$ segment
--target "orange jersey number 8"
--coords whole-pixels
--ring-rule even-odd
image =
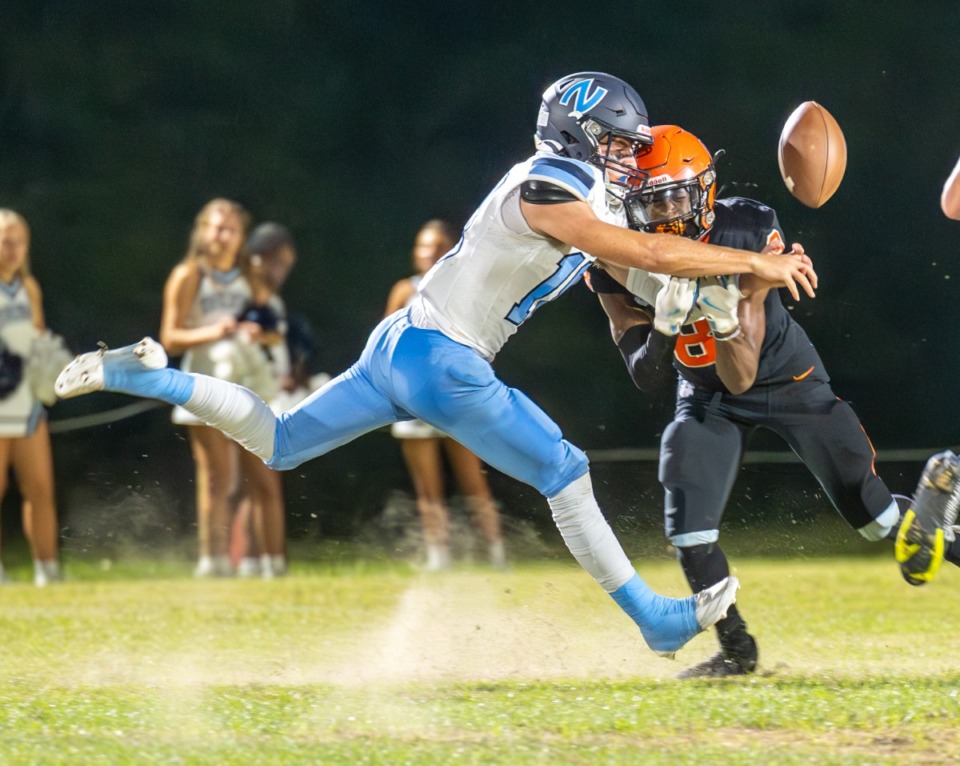
[[[704,318],[700,318],[693,323],[682,327],[676,341],[675,354],[677,361],[688,368],[697,368],[709,366],[715,364],[716,358],[716,343],[712,335],[708,321]]]

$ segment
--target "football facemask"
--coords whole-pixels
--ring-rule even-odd
[[[666,233],[700,239],[711,227],[715,216],[709,204],[707,188],[715,182],[712,169],[705,172],[706,178],[698,177],[674,183],[647,184],[638,191],[633,191],[627,195],[625,203],[631,227],[653,233]]]

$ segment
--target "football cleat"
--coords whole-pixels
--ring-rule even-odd
[[[687,669],[674,676],[679,679],[702,678],[713,678],[748,675],[756,671],[758,659],[758,652],[756,643],[752,636],[744,632],[744,640],[738,639],[737,646],[727,646],[710,658],[699,664]]]
[[[736,600],[736,592],[740,587],[738,578],[730,576],[718,583],[695,594],[696,617],[701,629],[705,630],[726,617],[730,607]]]
[[[936,575],[943,560],[946,544],[956,539],[954,527],[960,506],[960,459],[948,450],[933,456],[928,460],[920,479],[912,502],[904,514],[898,530],[895,545],[895,556],[904,579],[910,584],[919,586],[931,581]]]
[[[654,593],[636,573],[633,578],[610,595],[637,624],[649,648],[662,657],[673,658],[676,652],[695,636],[724,617],[735,600],[739,583],[736,578],[730,577],[696,594],[682,599],[672,598]]]
[[[74,397],[105,389],[105,367],[134,371],[138,369],[161,369],[167,366],[167,356],[162,346],[152,338],[146,337],[136,344],[109,351],[107,346],[101,343],[97,351],[86,353],[78,356],[61,371],[55,382],[55,393],[62,399]]]

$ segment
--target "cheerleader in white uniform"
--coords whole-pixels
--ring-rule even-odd
[[[23,527],[33,554],[35,585],[42,586],[59,579],[57,519],[52,455],[46,412],[31,383],[30,358],[39,338],[46,334],[41,289],[29,269],[30,230],[24,218],[12,210],[0,208],[0,349],[0,484],[0,500],[6,492],[11,470],[23,498]],[[0,580],[6,579],[0,563]]]
[[[296,261],[295,243],[289,230],[273,221],[257,225],[247,240],[253,298],[242,313],[242,317],[258,323],[261,328],[260,342],[254,350],[258,358],[250,363],[251,374],[246,385],[268,403],[278,415],[310,393],[305,389],[294,390],[291,360],[287,345],[287,309],[280,292]],[[278,471],[261,472],[266,480],[258,485],[244,482],[237,500],[231,538],[231,550],[240,576],[259,575],[267,579],[285,574],[287,567],[285,536],[285,507],[282,478]],[[247,452],[240,460],[247,461],[253,457]],[[268,483],[268,492],[256,491]]]
[[[244,243],[249,216],[238,203],[222,198],[212,200],[198,213],[185,259],[172,270],[164,289],[160,341],[170,355],[182,355],[181,369],[247,385],[258,376],[257,363],[263,358],[258,345],[263,328],[257,323],[238,319],[253,294],[246,274]],[[181,407],[173,409],[172,422],[187,426],[196,470],[199,558],[195,574],[200,577],[233,575],[229,552],[231,498],[242,476],[248,481],[251,493],[276,503],[277,482],[272,471],[213,427],[208,426]]]

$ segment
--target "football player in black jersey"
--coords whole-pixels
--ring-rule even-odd
[[[729,575],[728,560],[718,544],[720,525],[751,430],[762,426],[780,435],[812,472],[841,516],[868,541],[894,538],[906,498],[894,497],[875,472],[873,447],[851,406],[834,394],[823,363],[809,338],[782,305],[778,290],[750,275],[692,280],[669,279],[635,270],[603,273],[595,265],[587,276],[610,319],[612,335],[638,388],[650,391],[672,377],[662,373],[671,366],[680,374],[675,415],[662,437],[659,474],[665,490],[665,531],[695,592]],[[737,197],[716,200],[716,174],[712,156],[695,136],[673,125],[653,128],[654,144],[639,151],[638,167],[650,174],[645,185],[629,199],[631,226],[759,252],[782,252],[785,240],[774,210],[754,200]],[[758,647],[736,605],[716,624],[721,650],[708,660],[681,673],[678,677],[704,677],[751,674],[757,667]],[[945,558],[960,562],[960,547]]]

